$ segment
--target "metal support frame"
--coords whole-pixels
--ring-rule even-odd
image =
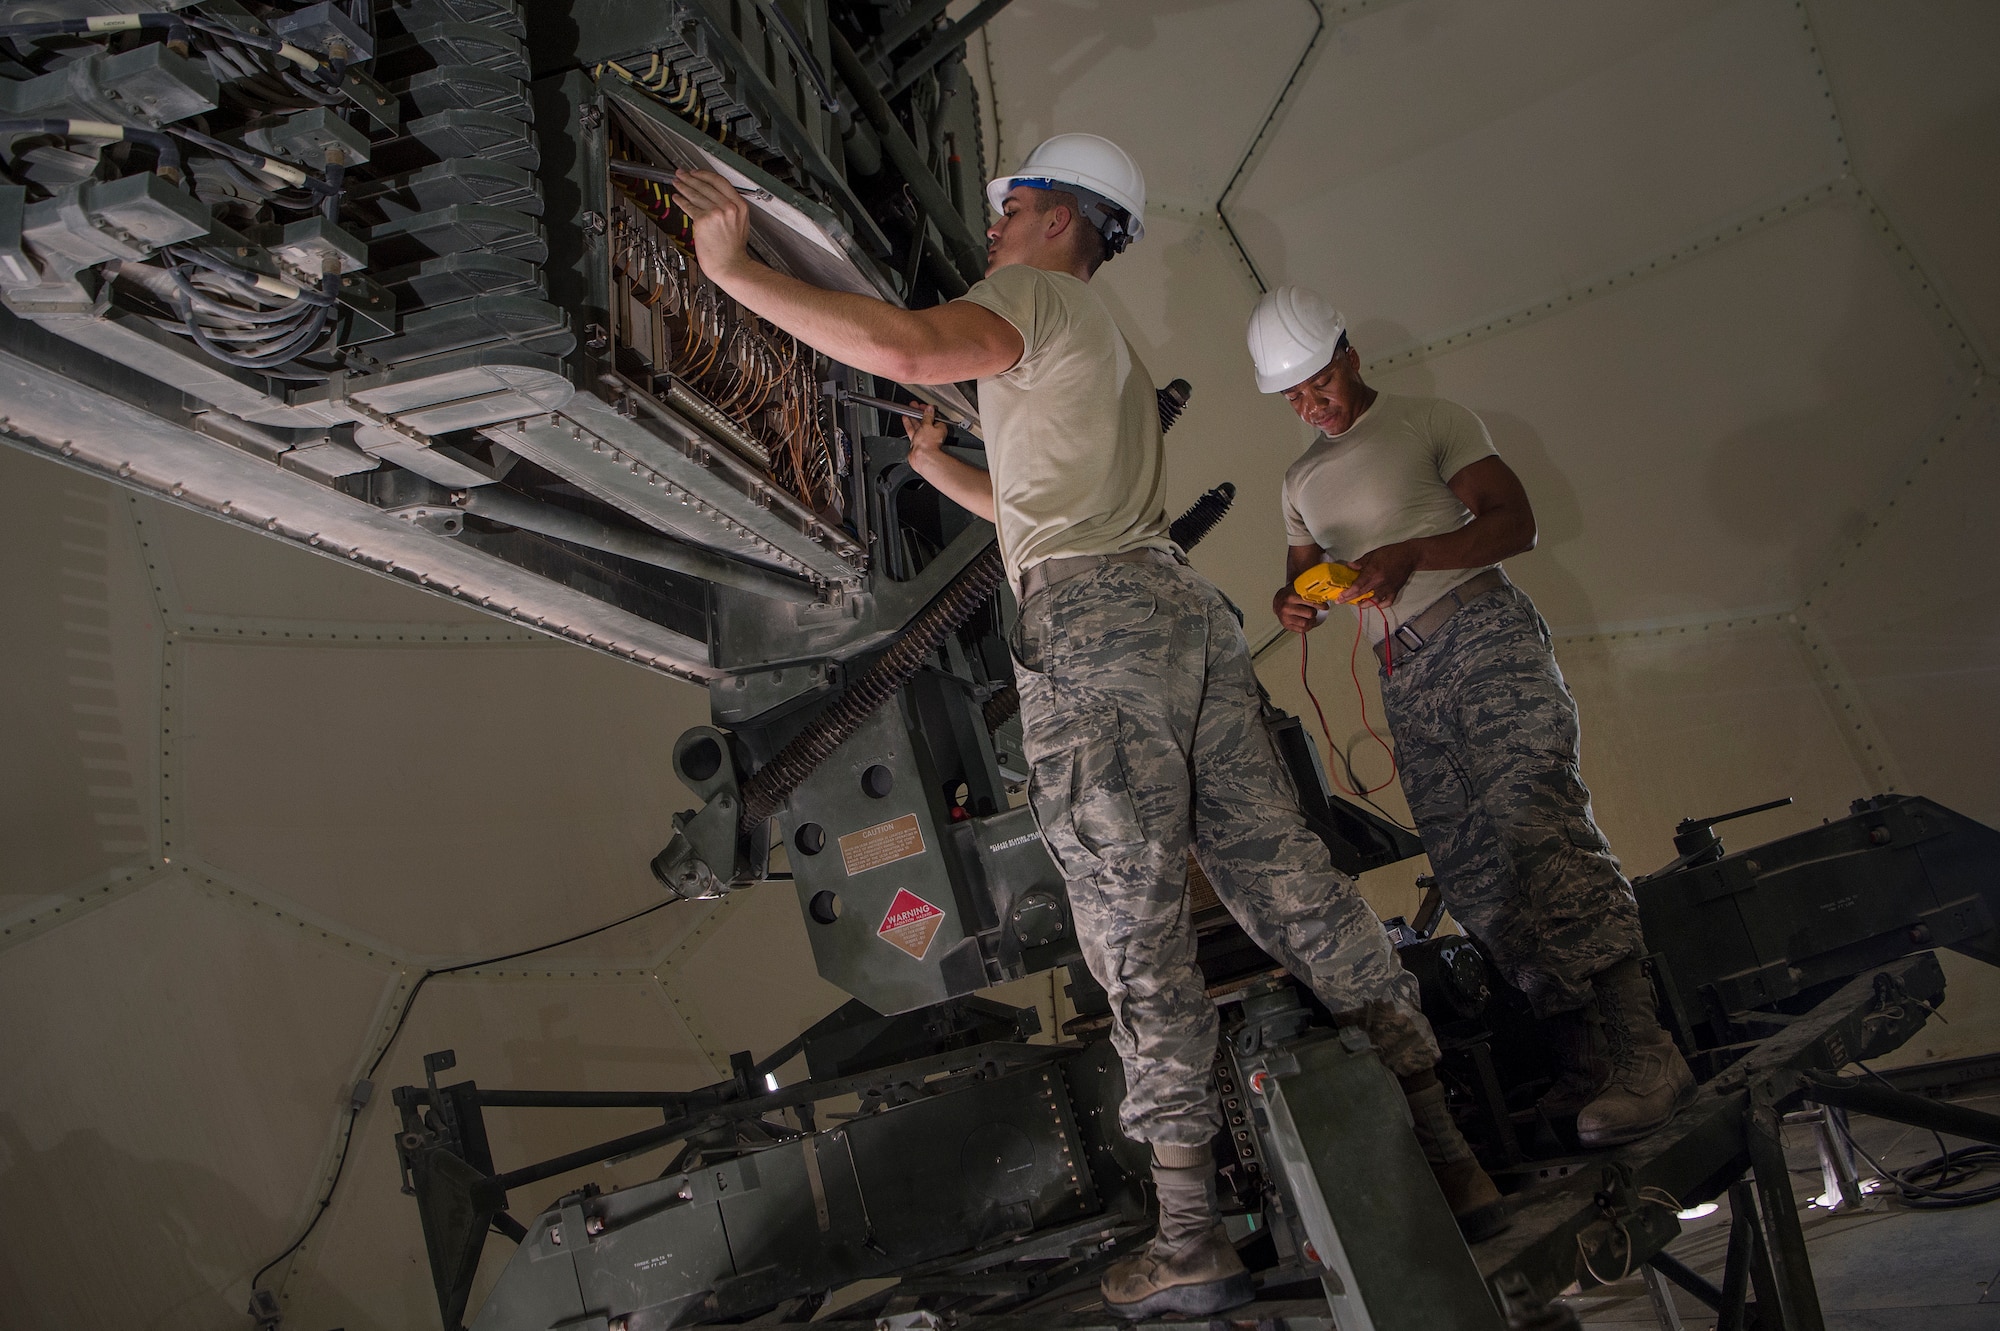
[[[1774,1100],[1760,1090],[1753,1090],[1751,1106],[1745,1117],[1745,1136],[1763,1228],[1763,1234],[1774,1275],[1779,1326],[1786,1331],[1824,1331],[1825,1323],[1819,1303],[1781,1139],[1781,1117]]]
[[[1733,1206],[1753,1224],[1769,1272],[1756,1292],[1766,1310],[1784,1309],[1786,1331],[1813,1331],[1822,1325],[1777,1130],[1779,1112],[1809,1095],[1817,1100],[1819,1080],[1836,1068],[1899,1046],[1920,1029],[1945,989],[1935,953],[1920,953],[1859,975],[1706,1085],[1695,1103],[1662,1132],[1609,1155],[1598,1169],[1584,1170],[1525,1193],[1510,1230],[1479,1246],[1475,1254],[1490,1285],[1518,1273],[1536,1295],[1549,1298],[1576,1280],[1588,1287],[1629,1274],[1655,1259],[1680,1230],[1672,1208],[1648,1198],[1667,1195],[1687,1206],[1730,1190]],[[1722,1293],[1725,1306],[1743,1287],[1729,1283],[1751,1268],[1733,1260]],[[1753,1172],[1759,1189],[1743,1178]],[[1660,1267],[1673,1280],[1673,1265]]]
[[[909,88],[915,81],[962,47],[971,36],[1008,6],[1011,0],[983,0],[974,9],[935,37],[908,60],[896,68],[882,92],[884,97],[893,98]]]
[[[1833,1106],[1815,1104],[1806,1109],[1785,1115],[1783,1122],[1789,1126],[1805,1126],[1813,1133],[1821,1168],[1823,1187],[1821,1203],[1836,1211],[1859,1210],[1864,1201],[1859,1183],[1852,1146],[1846,1137],[1847,1113]]]
[[[829,32],[839,77],[849,86],[857,106],[881,140],[893,166],[905,179],[920,210],[924,212],[941,236],[951,262],[968,282],[978,281],[985,270],[985,250],[973,236],[942,185],[930,171],[923,156],[849,44],[837,31]]]
[[[1816,1103],[2000,1147],[2000,1116],[1880,1086],[1862,1080],[1810,1074],[1801,1079],[1801,1090]]]
[[[1683,1331],[1683,1323],[1673,1297],[1670,1283],[1660,1270],[1650,1263],[1641,1268],[1641,1274],[1649,1300],[1657,1320],[1664,1331]]]

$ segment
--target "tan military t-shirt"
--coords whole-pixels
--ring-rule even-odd
[[[1075,276],[1018,265],[1001,269],[960,297],[1002,316],[1021,334],[1025,350],[1019,363],[1000,375],[979,381],[979,405],[993,484],[1001,552],[1016,590],[1025,571],[1050,558],[1112,554],[1143,548],[1173,549],[1163,505],[1164,461],[1155,385],[1100,297]]]
[[[1379,547],[1400,541],[1454,531],[1473,518],[1447,482],[1466,466],[1496,452],[1484,424],[1468,409],[1443,399],[1407,397],[1384,393],[1340,436],[1321,435],[1287,471],[1283,491],[1288,543],[1320,546],[1331,560],[1350,562]],[[1467,570],[1417,570],[1385,614],[1390,630],[1415,617],[1456,586],[1493,565]],[[1372,639],[1383,637],[1383,616],[1370,609],[1360,613]]]

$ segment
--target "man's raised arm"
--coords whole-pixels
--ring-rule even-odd
[[[831,357],[862,370],[905,384],[937,384],[991,377],[1013,368],[1025,351],[1020,333],[1004,319],[979,305],[951,302],[924,310],[905,310],[871,297],[825,290],[776,272],[747,254],[751,207],[724,177],[709,171],[678,171],[675,194],[692,221],[696,254],[705,274],[736,300],[777,327]]]

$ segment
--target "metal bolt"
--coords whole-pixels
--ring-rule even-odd
[[[549,1241],[554,1246],[561,1246],[563,1242],[563,1234],[559,1224],[550,1229],[549,1234]]]
[[[585,213],[581,220],[581,227],[586,235],[595,237],[606,234],[608,227],[607,221],[604,215],[593,210]]]
[[[586,1218],[585,1226],[586,1234],[593,1236],[601,1235],[606,1227],[603,1216],[593,1215]]]

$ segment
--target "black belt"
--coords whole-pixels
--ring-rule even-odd
[[[1511,585],[1502,570],[1496,567],[1474,576],[1447,592],[1414,618],[1398,626],[1389,637],[1373,645],[1376,655],[1386,668],[1390,663],[1390,637],[1394,640],[1395,656],[1407,656],[1417,652],[1465,605],[1488,593]]]

